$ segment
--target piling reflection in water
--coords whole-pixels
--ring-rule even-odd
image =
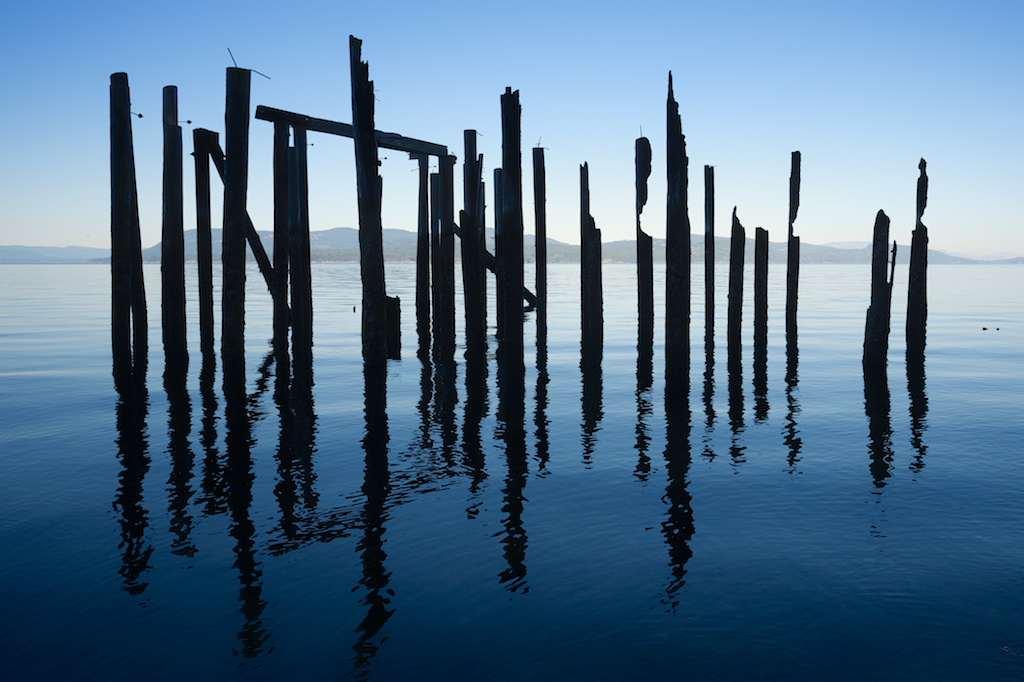
[[[144,387],[140,388],[132,387],[120,390],[116,410],[118,458],[122,466],[113,508],[118,512],[120,529],[122,558],[119,573],[123,580],[123,589],[133,595],[141,595],[148,585],[143,576],[151,569],[150,560],[154,549],[145,536],[148,525],[149,514],[143,505],[143,481],[151,463],[148,453],[148,439],[146,425],[149,404],[148,394]]]
[[[730,447],[730,452],[734,465],[745,463],[745,453],[746,447],[741,444],[741,436],[745,428],[744,415],[744,398],[742,380],[742,367],[740,363],[740,351],[737,347],[735,354],[730,352],[728,364],[728,410],[729,422],[732,435]]]
[[[925,466],[924,458],[927,453],[927,447],[922,436],[927,429],[928,400],[925,390],[925,372],[922,352],[920,364],[908,362],[908,391],[910,399],[909,411],[910,415],[911,443],[916,453],[913,462],[910,466],[911,470],[918,474]]]
[[[672,612],[679,606],[679,591],[685,585],[686,564],[693,554],[688,544],[694,533],[693,514],[690,495],[687,489],[687,479],[691,458],[690,435],[690,422],[691,416],[688,401],[677,401],[671,409],[666,410],[666,448],[665,453],[666,471],[668,480],[664,500],[668,507],[662,529],[668,549],[671,576],[666,587],[662,603]]]
[[[869,431],[870,471],[875,488],[883,488],[891,474],[891,464],[893,457],[893,452],[891,439],[892,433],[890,418],[890,395],[887,383],[887,377],[883,367],[882,372],[864,372],[865,411],[868,418]]]
[[[537,442],[536,451],[539,471],[544,471],[549,457],[548,436],[549,421],[547,417],[548,399],[547,393],[549,381],[547,362],[548,357],[545,334],[538,336],[537,361],[538,374],[535,395],[535,413],[534,422],[536,429],[536,436]]]
[[[710,462],[716,457],[712,445],[712,437],[716,419],[716,415],[713,404],[714,389],[715,385],[714,378],[714,359],[710,354],[706,359],[706,369],[704,374],[703,393],[703,399],[705,419],[705,424],[703,440],[703,454]]]
[[[798,380],[797,360],[795,353],[787,360],[786,391],[787,411],[784,430],[784,442],[788,449],[787,459],[790,473],[801,473],[796,469],[800,459],[800,454],[802,443],[797,426],[797,418],[801,410],[797,396]]]
[[[290,366],[288,355],[277,356],[275,382],[274,399],[278,409],[280,426],[278,445],[276,454],[278,478],[274,491],[281,515],[280,528],[285,541],[290,544],[299,540],[301,523],[316,511],[319,496],[315,490],[316,476],[313,464],[316,434],[316,417],[312,395],[301,383],[293,392],[290,386]],[[303,511],[297,510],[301,503]]]
[[[525,593],[529,590],[526,580],[527,569],[525,563],[528,538],[522,520],[524,505],[524,492],[528,471],[525,440],[525,411],[523,400],[509,400],[515,391],[502,391],[500,384],[504,378],[499,375],[499,400],[497,438],[503,441],[507,465],[507,473],[503,489],[502,524],[503,530],[499,533],[507,568],[499,574],[499,580],[509,591]]]
[[[592,467],[592,457],[597,441],[597,434],[600,429],[600,423],[603,417],[603,376],[600,358],[581,363],[582,375],[582,414],[583,418],[582,453],[582,459],[584,466],[588,469]]]
[[[189,437],[191,430],[191,402],[187,392],[183,390],[168,390],[168,452],[171,462],[171,471],[167,486],[168,496],[168,513],[170,520],[170,530],[173,537],[171,547],[174,554],[192,557],[197,550],[190,537],[193,521],[189,511],[190,503],[193,493],[190,484],[195,457],[189,442]]]

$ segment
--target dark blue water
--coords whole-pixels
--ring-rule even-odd
[[[665,414],[661,319],[656,330],[652,387],[637,391],[635,267],[605,265],[605,346],[600,380],[581,389],[577,266],[551,266],[547,373],[537,370],[533,317],[528,318],[523,446],[508,446],[514,426],[499,418],[493,352],[485,401],[466,400],[463,365],[456,378],[458,402],[449,410],[435,400],[430,375],[416,358],[411,265],[388,265],[388,290],[403,300],[403,359],[388,366],[386,446],[367,446],[359,333],[358,266],[314,265],[315,340],[312,403],[301,408],[281,397],[270,351],[270,300],[255,268],[249,271],[247,322],[248,404],[244,419],[227,419],[219,375],[211,391],[200,391],[194,271],[189,272],[191,362],[187,398],[169,401],[161,379],[158,266],[145,266],[152,323],[146,397],[121,402],[110,377],[110,270],[101,266],[0,266],[0,538],[0,679],[529,679],[1021,679],[1024,675],[1024,388],[1024,269],[1016,266],[932,266],[924,383],[909,382],[902,351],[906,272],[897,271],[886,402],[866,409],[860,355],[869,288],[869,266],[805,266],[801,273],[799,365],[788,383],[783,329],[784,269],[772,269],[766,391],[754,389],[751,274],[747,273],[743,370],[731,392],[725,359],[725,269],[718,267],[715,366],[704,375],[702,271],[694,269],[692,374],[689,407]],[[662,297],[664,269],[656,271],[656,292]]]

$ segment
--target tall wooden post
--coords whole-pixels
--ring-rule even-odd
[[[789,206],[789,218],[787,252],[787,286],[786,309],[786,330],[787,356],[795,360],[797,341],[797,315],[798,297],[800,238],[794,235],[793,225],[797,216],[800,198],[801,154],[798,150],[791,153],[791,166]]]
[[[286,121],[275,121],[273,149],[274,234],[273,238],[274,284],[275,289],[273,314],[274,318],[274,344],[279,360],[288,355],[288,329],[290,322],[286,303],[288,297],[289,250],[290,234],[288,214],[289,210],[289,164],[288,160],[290,127]]]
[[[127,74],[115,73],[110,76],[110,159],[111,181],[111,267],[112,289],[112,346],[113,374],[115,383],[119,388],[129,384],[132,372],[132,278],[131,257],[132,197],[133,193],[131,168],[133,154],[131,133],[129,88]]]
[[[638,302],[638,350],[643,355],[651,355],[653,348],[654,311],[653,270],[653,239],[647,234],[641,229],[641,214],[648,198],[648,179],[651,173],[652,153],[650,142],[646,137],[639,137],[635,143],[636,187],[636,223]]]
[[[755,230],[754,268],[754,358],[755,368],[766,366],[767,358],[768,307],[767,285],[768,275],[768,231],[758,226]]]
[[[308,169],[307,150],[307,130],[296,125],[293,129],[295,164],[291,170],[295,205],[291,227],[289,258],[291,270],[293,329],[292,333],[296,378],[306,378],[311,371],[312,353],[312,327],[311,276],[309,231]]]
[[[244,394],[245,371],[244,352],[244,314],[245,270],[247,214],[246,209],[250,107],[250,70],[229,68],[227,72],[227,89],[225,123],[225,155],[222,268],[223,274],[222,297],[222,351],[225,393],[229,395]]]
[[[453,156],[439,157],[440,221],[440,231],[439,258],[440,270],[438,279],[439,289],[439,308],[435,313],[441,320],[441,335],[435,338],[435,344],[439,346],[439,357],[443,363],[450,364],[454,362],[455,342],[455,262],[454,185],[454,166],[457,159]]]
[[[690,262],[690,230],[687,201],[688,163],[678,106],[673,93],[672,76],[669,72],[667,108],[667,154],[666,158],[668,181],[667,200],[666,261],[666,343],[665,353],[667,398],[677,398],[688,393],[689,383]]]
[[[891,282],[886,281],[888,239],[890,223],[889,219],[881,209],[876,216],[873,235],[870,302],[866,316],[862,363],[865,373],[885,373],[890,323]],[[893,248],[893,266],[895,263],[895,242]]]
[[[730,376],[734,373],[732,369],[739,368],[742,354],[741,332],[742,316],[743,278],[745,243],[745,231],[738,218],[735,206],[732,216],[732,227],[730,247],[729,285],[728,296],[727,347]]]
[[[510,395],[519,395],[524,391],[523,380],[525,370],[523,352],[523,227],[521,137],[521,110],[519,92],[507,88],[501,99],[502,121],[502,210],[500,251],[496,253],[498,263],[502,264],[503,280],[499,307],[504,314],[503,334],[499,351],[504,361],[503,370],[505,376],[504,389],[511,391]]]
[[[493,172],[494,182],[493,192],[494,198],[494,237],[495,265],[494,271],[495,277],[496,305],[496,332],[499,339],[503,338],[504,332],[505,313],[503,303],[505,299],[504,290],[504,261],[496,256],[504,249],[501,245],[503,234],[502,224],[503,218],[503,172],[501,168],[495,168]]]
[[[928,232],[922,221],[927,202],[928,180],[926,169],[926,161],[922,158],[919,163],[920,174],[917,185],[916,216],[916,224],[913,232],[911,246],[906,327],[907,358],[908,362],[919,364],[923,362],[926,342],[927,298]]]
[[[162,297],[162,335],[166,362],[165,383],[171,379],[183,385],[188,365],[186,335],[183,216],[182,171],[182,131],[178,124],[177,89],[174,85],[163,88],[163,210],[161,251]]]
[[[484,356],[486,352],[486,305],[484,285],[485,271],[480,243],[483,226],[478,220],[483,199],[480,193],[482,176],[482,155],[477,154],[476,130],[464,130],[464,210],[460,213],[461,229],[461,246],[465,318],[466,355]]]
[[[431,320],[431,326],[433,338],[432,356],[436,362],[441,362],[443,352],[444,322],[443,305],[442,301],[443,279],[442,273],[443,269],[441,246],[441,205],[443,201],[441,179],[439,173],[434,173],[429,176],[430,198],[430,250],[431,272],[431,303],[433,314]]]
[[[424,153],[414,155],[418,162],[419,182],[417,224],[416,289],[416,312],[418,345],[417,356],[421,359],[429,358],[431,343],[430,321],[431,315],[430,272],[430,209],[429,186],[429,156]]]
[[[705,192],[704,272],[705,280],[705,346],[706,364],[709,368],[713,363],[714,340],[715,274],[715,252],[714,167],[705,165],[704,170]]]
[[[540,349],[546,349],[547,333],[547,281],[546,194],[546,178],[544,148],[536,147],[533,151],[533,170],[535,221],[535,289],[537,300],[537,332],[538,358],[543,357],[546,363],[546,350],[540,353]]]
[[[214,308],[212,262],[212,239],[209,152],[212,144],[219,147],[218,134],[207,129],[193,129],[197,223],[198,297],[199,301],[200,343],[204,369],[212,369],[215,363],[214,348]]]
[[[362,336],[364,361],[383,373],[386,359],[386,302],[381,219],[381,182],[378,173],[378,150],[375,132],[373,83],[368,78],[368,63],[361,61],[361,41],[350,35],[350,57],[352,92],[352,108],[356,165],[359,220],[360,263],[363,290],[362,303]]]
[[[590,211],[589,170],[588,164],[584,163],[580,168],[581,212],[581,311],[582,331],[581,338],[582,366],[584,375],[600,370],[600,363],[603,347],[603,294],[601,276],[601,237]]]

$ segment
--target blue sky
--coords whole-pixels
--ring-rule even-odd
[[[654,148],[651,197],[643,215],[645,230],[664,237],[666,75],[672,70],[690,159],[690,216],[695,234],[703,231],[703,165],[716,166],[717,234],[726,235],[733,205],[747,228],[766,227],[772,241],[782,241],[786,228],[790,151],[803,152],[803,192],[796,230],[806,243],[869,240],[877,209],[891,216],[893,238],[909,244],[919,157],[928,159],[931,191],[926,216],[932,247],[981,254],[1004,249],[1024,253],[1024,134],[1021,123],[1024,100],[1024,3],[784,2],[559,3],[551,0],[502,6],[486,3],[374,2],[369,10],[338,2],[296,3],[287,11],[266,2],[104,3],[100,9],[67,3],[7,3],[0,11],[0,53],[5,105],[0,111],[0,244],[109,246],[109,74],[128,72],[134,109],[145,117],[133,120],[144,246],[159,241],[161,213],[161,89],[177,84],[187,154],[193,126],[223,131],[224,89],[229,46],[240,64],[271,76],[253,76],[252,103],[350,122],[348,35],[360,37],[376,88],[377,128],[446,145],[462,162],[462,130],[478,129],[487,180],[500,160],[500,95],[508,85],[521,94],[527,230],[532,231],[530,149],[539,139],[547,154],[549,237],[578,244],[579,164],[589,162],[593,213],[605,241],[632,238],[634,226],[634,141],[642,129]],[[310,135],[311,228],[357,226],[351,141]],[[383,151],[384,227],[415,229],[416,166],[401,153]],[[258,229],[271,228],[271,124],[251,121],[249,211]],[[193,172],[186,157],[186,228],[194,227]]]

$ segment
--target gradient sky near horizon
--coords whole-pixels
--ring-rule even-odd
[[[716,166],[716,234],[727,235],[733,206],[749,233],[761,225],[777,243],[786,235],[791,150],[802,151],[802,197],[795,228],[805,244],[870,240],[875,213],[882,208],[892,219],[891,238],[908,245],[913,227],[919,158],[927,159],[931,190],[925,219],[933,248],[977,254],[1024,250],[1024,39],[1024,2],[1002,2],[615,2],[417,3],[401,2],[347,3],[192,2],[8,3],[0,11],[0,51],[5,106],[0,111],[0,245],[109,247],[109,75],[122,70],[130,75],[133,121],[143,246],[158,243],[161,229],[161,88],[177,85],[186,155],[194,126],[223,132],[225,76],[230,47],[239,65],[271,76],[253,75],[251,102],[338,121],[351,122],[348,35],[361,37],[376,95],[376,128],[446,145],[462,161],[462,130],[477,129],[489,194],[493,168],[500,163],[500,96],[509,85],[521,96],[526,232],[533,232],[530,146],[546,147],[548,236],[579,244],[579,165],[589,163],[592,213],[605,241],[634,238],[634,142],[642,130],[654,149],[649,201],[642,218],[647,233],[665,236],[665,107],[668,72],[672,72],[689,156],[691,232],[704,232],[703,165]],[[352,141],[313,133],[309,141],[311,229],[358,226]],[[381,149],[385,228],[416,229],[416,165],[404,154]],[[272,124],[251,120],[248,210],[257,229],[272,229]],[[185,156],[185,229],[194,228],[194,175],[191,157]]]

